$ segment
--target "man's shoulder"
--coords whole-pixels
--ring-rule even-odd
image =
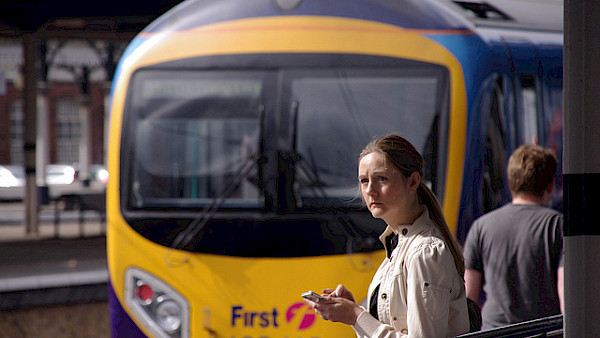
[[[511,212],[514,212],[515,214],[530,215],[534,217],[557,217],[562,218],[563,214],[559,211],[548,206],[544,205],[537,204],[529,205],[516,205],[514,203]]]
[[[499,216],[520,214],[525,213],[533,214],[538,213],[560,216],[562,216],[561,212],[557,210],[544,205],[536,204],[518,204],[508,203],[479,217],[478,219],[494,218]]]
[[[475,220],[475,223],[478,223],[483,222],[490,219],[494,219],[498,217],[500,217],[506,214],[510,214],[515,211],[514,210],[514,205],[510,203],[508,203],[498,208],[488,212],[482,215]]]
[[[511,219],[515,217],[519,218],[523,216],[521,208],[517,205],[512,204],[511,202],[500,207],[482,215],[473,222],[471,231],[475,231],[480,232],[490,228],[496,229],[503,228],[507,226]]]
[[[472,228],[479,228],[479,231],[483,231],[483,229],[491,227],[496,229],[510,227],[514,226],[523,222],[528,222],[535,219],[540,220],[544,219],[547,220],[554,219],[557,221],[549,221],[552,223],[561,222],[563,217],[561,212],[546,206],[541,205],[515,204],[510,203],[485,214],[476,219],[473,223]]]

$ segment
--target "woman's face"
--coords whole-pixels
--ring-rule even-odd
[[[362,158],[359,163],[358,177],[360,184],[362,196],[368,208],[374,217],[383,219],[387,224],[392,226],[413,222],[411,218],[415,214],[409,209],[415,207],[416,199],[416,192],[419,182],[419,175],[415,172],[408,179],[404,177],[402,173],[390,166],[385,166],[384,155],[377,153],[370,153]]]

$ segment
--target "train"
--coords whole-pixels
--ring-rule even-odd
[[[385,255],[378,237],[386,225],[369,214],[358,193],[357,161],[360,150],[373,138],[396,132],[409,140],[423,155],[426,167],[423,179],[440,200],[449,227],[462,244],[473,219],[510,201],[505,172],[509,154],[520,144],[533,143],[553,148],[562,159],[562,2],[407,0],[186,0],[152,22],[133,39],[119,61],[111,90],[107,163],[111,179],[107,187],[107,250],[111,330],[114,337],[287,337],[304,338],[353,336],[351,327],[322,320],[299,296],[307,290],[317,291],[343,283],[363,303],[371,278]],[[553,205],[560,209],[562,185],[558,174]]]

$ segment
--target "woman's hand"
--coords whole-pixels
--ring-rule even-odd
[[[359,314],[364,311],[354,300],[352,293],[340,284],[335,290],[331,289],[327,289],[323,290],[323,298],[315,302],[305,299],[304,301],[315,309],[315,312],[320,315],[323,319],[332,321],[333,322],[339,322],[351,325],[355,324]]]
[[[336,287],[336,289],[335,290],[330,288],[322,290],[324,291],[322,292],[326,295],[345,298],[353,302],[355,302],[353,295],[344,285],[340,284]]]

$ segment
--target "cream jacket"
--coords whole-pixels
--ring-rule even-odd
[[[384,259],[373,279],[368,292],[368,304],[375,288],[380,285],[378,296],[378,321],[367,311],[362,312],[353,326],[358,338],[391,337],[450,337],[469,332],[469,322],[465,289],[463,277],[458,274],[450,249],[445,243],[441,234],[430,218],[428,210],[424,208],[423,214],[411,225],[400,227],[398,231],[398,244],[389,258]],[[385,238],[395,232],[389,225],[380,238],[385,247]]]

